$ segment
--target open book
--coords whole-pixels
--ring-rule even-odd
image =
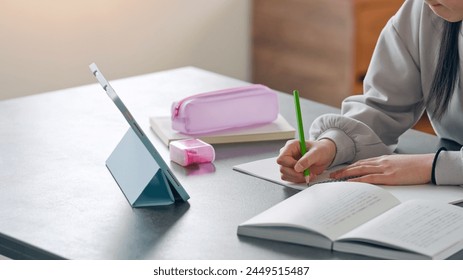
[[[444,259],[463,249],[463,208],[453,205],[425,200],[410,200],[401,203],[398,199],[384,189],[370,184],[334,182],[332,183],[318,184],[298,193],[243,223],[238,226],[238,234],[242,235],[312,246],[344,252],[389,259]]]
[[[458,186],[442,185],[436,186],[432,184],[420,184],[422,185],[381,186],[392,194],[401,201],[404,201],[412,199],[429,199],[435,201],[449,203],[458,203],[463,201],[463,186]],[[302,190],[308,188],[307,184],[297,184],[285,181],[280,178],[279,166],[276,162],[276,157],[254,161],[238,165],[233,167],[234,170],[287,187]],[[328,174],[343,166],[338,166],[319,175],[317,177],[310,185],[313,185],[331,181]]]
[[[185,139],[194,137],[200,139],[205,142],[211,144],[233,143],[242,142],[264,141],[290,139],[295,137],[295,130],[282,115],[278,115],[278,117],[274,122],[262,125],[236,129],[202,135],[186,135],[178,132],[172,129],[170,116],[151,117],[149,119],[151,128],[162,141],[168,146],[171,141]]]

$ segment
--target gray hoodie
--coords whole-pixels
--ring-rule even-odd
[[[311,140],[329,138],[336,143],[337,152],[333,165],[357,161],[357,160],[392,153],[395,149],[398,142],[398,137],[415,124],[426,109],[423,104],[429,92],[437,62],[443,20],[434,14],[423,0],[407,0],[395,16],[387,23],[380,36],[371,61],[364,83],[364,94],[348,97],[343,101],[341,115],[323,115],[316,119],[312,125],[310,132]],[[435,131],[440,138],[450,139],[463,145],[463,34],[460,31],[459,44],[460,66],[460,75],[448,110],[441,120],[436,120],[428,113]],[[437,184],[463,185],[463,150],[441,152],[436,163],[435,176]]]

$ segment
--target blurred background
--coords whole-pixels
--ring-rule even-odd
[[[251,2],[247,0],[198,0],[192,1],[170,0],[45,0],[38,1],[21,0],[0,0],[0,99],[4,99],[87,84],[95,82],[87,67],[92,62],[96,62],[109,78],[114,79],[191,65],[245,80],[250,79],[250,18]]]

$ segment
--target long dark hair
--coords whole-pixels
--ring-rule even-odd
[[[432,118],[440,120],[446,112],[458,79],[459,65],[459,59],[458,42],[459,34],[462,22],[450,22],[444,21],[443,32],[438,61],[429,95],[425,103],[426,107],[431,109]]]

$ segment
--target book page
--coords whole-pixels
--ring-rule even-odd
[[[445,254],[446,250],[451,250],[451,245],[462,243],[463,239],[463,208],[451,205],[422,200],[412,200],[404,203],[387,212],[375,219],[353,230],[339,239],[342,240],[351,239],[360,240],[370,240],[374,243],[383,245],[388,244],[395,248],[399,248],[411,250],[427,256],[438,256],[443,253],[445,259],[449,254]],[[454,248],[453,253],[457,251],[462,248]]]
[[[276,205],[244,223],[240,226],[252,225],[253,226],[270,226],[293,227],[311,230],[323,235],[332,240],[371,219],[401,203],[389,193],[378,187],[372,185],[361,183],[355,183],[347,184],[339,182],[316,185],[297,194]]]

